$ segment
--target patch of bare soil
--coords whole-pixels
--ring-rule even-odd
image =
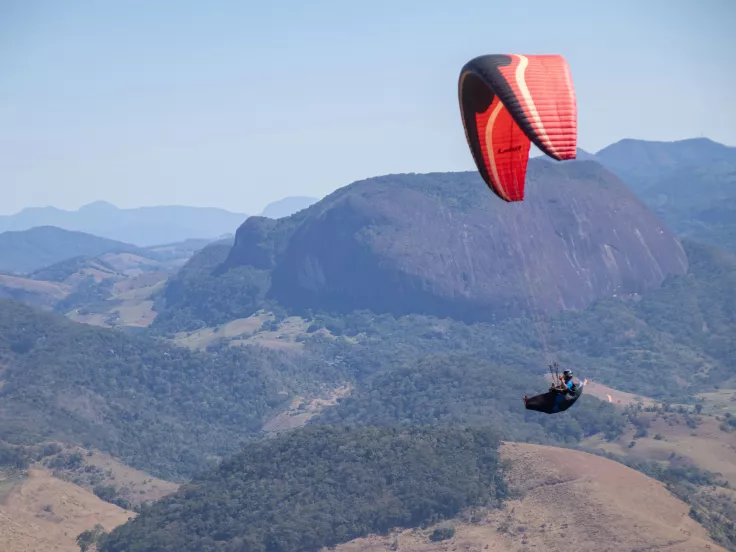
[[[141,274],[145,271],[151,271],[161,266],[161,262],[130,253],[108,253],[101,256],[100,258],[115,270],[128,276],[137,276]]]
[[[103,501],[88,491],[68,482],[55,478],[47,469],[30,469],[26,480],[14,488],[0,505],[0,551],[7,552],[78,552],[79,548],[76,543],[76,536],[100,523],[108,531],[125,522],[135,514]]]
[[[280,413],[268,421],[263,427],[263,431],[274,433],[278,433],[302,427],[312,418],[318,414],[325,408],[337,404],[338,399],[348,396],[352,389],[350,385],[346,385],[332,390],[322,397],[318,397],[307,401],[300,397],[295,397],[292,402],[288,410]]]
[[[59,301],[65,298],[73,290],[72,286],[60,283],[35,280],[27,278],[0,274],[0,297],[7,297],[22,301],[38,308],[49,309]]]
[[[206,328],[191,332],[182,332],[176,335],[173,340],[174,344],[195,349],[205,349],[211,344],[219,340],[226,342],[231,346],[244,346],[255,345],[268,348],[296,352],[300,352],[304,346],[300,339],[308,335],[309,321],[297,316],[289,317],[269,329],[264,329],[264,323],[274,321],[273,313],[257,313],[248,318],[234,320],[216,327]],[[327,337],[333,337],[329,331],[323,328],[316,331],[311,335],[321,335]]]
[[[113,294],[122,298],[134,298],[133,296],[129,297],[123,295],[133,291],[151,287],[154,286],[160,282],[165,281],[168,277],[168,273],[164,271],[156,271],[152,272],[144,273],[138,276],[117,282],[113,287]],[[151,294],[147,293],[146,296]]]
[[[85,465],[94,466],[102,470],[106,476],[102,483],[114,485],[120,494],[125,497],[134,505],[143,502],[154,501],[174,492],[179,488],[178,484],[153,477],[146,473],[122,464],[110,456],[94,450],[92,456],[84,456]]]
[[[98,485],[114,487],[118,496],[134,505],[157,500],[177,490],[178,484],[153,477],[146,473],[123,464],[107,454],[94,450],[88,451],[83,448],[74,446],[72,447],[63,447],[62,452],[45,460],[45,464],[54,468],[54,475],[91,491]],[[70,462],[69,458],[73,455],[79,456],[79,462]]]
[[[618,390],[600,383],[589,380],[585,387],[585,393],[593,396],[602,401],[606,401],[621,407],[625,407],[634,404],[641,403],[643,407],[656,406],[660,405],[656,401],[648,397],[633,394]]]
[[[695,415],[686,415],[675,412],[660,414],[643,412],[638,416],[648,421],[647,436],[635,438],[633,429],[629,430],[618,441],[606,442],[597,437],[586,440],[585,444],[596,447],[615,454],[624,455],[635,460],[652,460],[669,463],[676,466],[694,465],[717,474],[732,486],[736,487],[736,433],[722,431],[721,422],[711,416]]]
[[[709,539],[705,529],[688,516],[689,507],[666,490],[663,485],[639,472],[607,459],[579,451],[531,444],[505,443],[501,448],[502,458],[511,462],[506,474],[509,487],[520,496],[507,502],[502,509],[475,514],[475,520],[467,514],[442,526],[452,526],[456,533],[450,538],[433,543],[430,537],[437,526],[422,530],[399,531],[387,536],[373,536],[355,540],[337,547],[340,552],[373,552],[393,550],[408,552],[450,551],[528,552],[537,551],[554,552],[585,551],[608,552],[665,550],[671,552],[702,551],[726,551]]]
[[[177,345],[194,349],[205,349],[212,343],[220,339],[229,341],[240,337],[252,335],[260,329],[264,321],[270,318],[264,314],[257,314],[247,318],[233,320],[229,322],[213,328],[204,328],[196,331],[188,332],[181,332],[174,337],[173,342]]]
[[[49,295],[52,299],[57,300],[62,299],[70,293],[71,287],[63,283],[50,282],[21,277],[0,274],[0,285],[12,289],[17,289],[39,294],[44,294]]]

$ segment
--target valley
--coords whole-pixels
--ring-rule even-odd
[[[337,551],[398,549],[411,552],[450,550],[567,550],[571,545],[584,549],[595,546],[602,550],[641,549],[666,546],[670,550],[726,550],[711,541],[706,530],[688,515],[689,507],[657,481],[622,464],[581,451],[522,443],[504,442],[499,446],[500,459],[507,467],[504,475],[510,494],[501,509],[473,508],[445,521],[422,528],[392,531],[386,536],[372,535],[338,545]],[[57,547],[48,550],[77,551],[75,536],[99,523],[109,531],[137,514],[104,501],[94,495],[87,465],[99,469],[102,476],[95,485],[114,485],[119,496],[137,504],[156,500],[177,490],[177,486],[127,467],[97,450],[88,455],[86,449],[63,447],[59,453],[28,469],[25,476],[15,475],[4,481],[0,512],[0,538],[11,545],[9,551],[39,550],[53,542]],[[619,439],[609,442],[595,436],[580,443],[585,450],[600,449],[635,462],[648,461],[662,462],[679,467],[693,465],[733,484],[736,449],[727,434],[718,428],[719,421],[708,415],[697,415],[697,430],[689,429],[681,413],[662,414],[648,427],[648,437],[634,437],[635,428],[628,429]],[[315,401],[305,406],[298,398],[291,405],[291,409],[275,417],[263,427],[268,433],[295,430],[325,408],[334,408],[336,399],[347,396],[349,389],[341,389],[325,401]],[[73,470],[52,467],[75,453],[83,459]],[[452,528],[452,536],[438,541],[433,534]],[[705,488],[702,492],[721,496],[729,490],[710,491]],[[564,520],[559,516],[559,504],[564,504]],[[606,393],[616,395],[616,389],[606,388]],[[727,497],[736,506],[736,495]],[[636,447],[627,447],[635,439]]]
[[[101,552],[172,550],[408,550],[736,550],[736,418],[734,376],[736,352],[736,257],[716,224],[707,227],[709,240],[696,241],[684,222],[672,231],[635,190],[653,170],[648,162],[617,174],[606,169],[622,162],[613,149],[582,161],[551,165],[541,159],[530,164],[529,200],[513,212],[482,200],[488,192],[473,173],[387,175],[350,184],[283,217],[249,217],[231,237],[142,246],[53,230],[15,232],[1,240],[15,266],[0,276],[0,542],[12,552],[43,550],[77,551],[80,534]],[[550,358],[589,381],[581,400],[563,415],[543,416],[524,410],[521,396],[546,390]],[[42,239],[57,245],[51,256]]]

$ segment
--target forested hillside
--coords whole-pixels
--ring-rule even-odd
[[[736,296],[736,256],[708,246],[685,243],[692,265],[688,275],[669,277],[658,290],[642,296],[601,300],[585,311],[564,313],[547,320],[516,319],[499,324],[464,324],[451,320],[415,315],[395,318],[389,315],[377,316],[369,312],[357,312],[348,316],[318,315],[312,328],[327,327],[333,334],[350,336],[352,343],[315,338],[312,347],[339,348],[341,355],[368,373],[397,368],[430,354],[456,352],[476,356],[510,370],[509,378],[524,374],[545,375],[547,358],[555,358],[581,376],[595,379],[631,393],[691,404],[695,392],[725,383],[735,372],[733,349],[736,332]]]
[[[349,316],[315,315],[309,331],[325,326],[337,338],[305,333],[300,355],[257,348],[228,347],[226,338],[210,352],[189,351],[149,337],[136,337],[80,325],[5,300],[0,309],[4,423],[1,438],[13,442],[36,442],[50,437],[90,444],[160,475],[187,475],[206,465],[206,456],[233,453],[248,435],[258,435],[263,423],[297,394],[353,382],[354,396],[325,416],[334,421],[409,420],[443,419],[442,408],[453,411],[444,418],[461,422],[484,419],[518,439],[561,441],[615,428],[615,422],[584,414],[587,400],[581,401],[579,414],[568,415],[572,429],[522,423],[521,395],[543,390],[546,357],[539,335],[546,336],[547,352],[584,377],[592,378],[629,392],[692,404],[695,392],[725,384],[734,372],[733,337],[736,333],[735,264],[731,254],[694,244],[685,244],[692,264],[688,275],[668,277],[661,288],[638,299],[610,298],[581,313],[566,313],[545,323],[516,319],[499,325],[466,323],[415,315],[397,318],[357,312]],[[419,395],[406,383],[419,376],[425,379],[427,400],[438,402],[439,411],[421,411]],[[368,406],[381,397],[386,406]],[[448,375],[459,369],[456,382]]]
[[[476,482],[485,475],[467,468],[477,438],[598,448],[598,454],[646,437],[645,417],[585,394],[573,409],[558,417],[527,412],[520,397],[545,391],[547,362],[555,359],[576,374],[639,396],[691,405],[680,410],[692,432],[704,421],[690,415],[703,407],[702,394],[733,383],[736,366],[736,255],[714,246],[674,238],[617,180],[591,161],[562,168],[539,162],[531,172],[531,190],[545,178],[572,178],[576,185],[528,202],[549,228],[535,227],[532,219],[507,219],[500,208],[476,207],[484,191],[469,175],[411,175],[368,180],[345,188],[293,216],[275,220],[254,216],[241,227],[234,243],[224,240],[204,246],[174,275],[157,275],[160,265],[128,265],[128,256],[78,257],[38,270],[22,281],[6,275],[2,285],[27,294],[42,284],[43,305],[67,313],[111,315],[111,305],[140,288],[158,313],[151,331],[142,326],[136,334],[86,326],[9,301],[0,301],[0,461],[20,468],[35,460],[57,462],[48,440],[97,448],[150,473],[182,482],[195,475],[196,481],[99,543],[105,550],[291,550],[302,541],[313,550],[390,528],[428,523],[501,496],[479,493]],[[703,490],[721,482],[712,470],[678,463],[677,457],[658,467],[643,452],[618,458],[668,483],[723,543],[736,542],[725,521],[733,518],[729,503]],[[449,295],[444,283],[425,270],[423,285],[409,285],[396,275],[430,263],[456,267],[479,257],[457,224],[492,234],[498,271],[517,270],[527,284],[472,280],[489,274],[490,266],[472,265],[467,281]],[[589,234],[588,223],[620,216],[589,196],[572,196],[583,183],[594,185],[625,213],[616,246],[607,234]],[[513,221],[562,245],[554,262],[533,266],[521,252],[553,248],[557,245],[523,243],[508,232]],[[444,220],[447,232],[460,238],[456,248],[420,255],[413,245],[434,246],[439,242],[418,228],[429,221]],[[374,262],[388,270],[370,278],[373,291],[358,293],[342,281],[336,257],[365,276]],[[305,430],[271,440],[276,415],[292,429],[308,422]],[[350,450],[361,456],[345,476],[334,459]],[[494,316],[478,319],[457,305],[473,303]],[[446,453],[454,432],[461,435],[461,456]],[[313,408],[311,400],[333,401],[337,389],[348,390],[333,406]],[[404,200],[417,208],[408,219],[394,208]],[[410,249],[417,258],[404,267],[399,260]],[[328,526],[321,522],[324,511],[341,522]],[[455,472],[468,472],[476,483],[459,481]],[[731,417],[712,422],[729,432]],[[415,455],[410,464],[401,464],[399,452]],[[284,518],[279,503],[300,513]],[[409,488],[424,477],[434,485]],[[416,479],[397,481],[400,469]],[[224,331],[231,322],[249,330]],[[571,281],[562,259],[577,273]],[[269,454],[276,464],[264,467]],[[366,480],[379,482],[367,491]]]
[[[504,440],[544,443],[579,443],[583,438],[599,433],[610,439],[619,437],[625,425],[625,420],[611,405],[584,395],[565,417],[542,416],[525,411],[521,397],[547,391],[541,379],[507,367],[502,368],[482,359],[463,354],[445,355],[429,355],[415,364],[371,376],[349,397],[339,400],[337,406],[326,410],[311,423],[315,425],[347,424],[352,425],[402,426],[408,424],[431,425],[459,424],[494,428]]]
[[[284,437],[252,445],[173,495],[144,510],[137,519],[115,530],[101,541],[99,552],[143,552],[164,551],[191,552],[236,550],[286,552],[312,551],[376,532],[384,532],[396,527],[412,527],[450,517],[471,506],[494,506],[505,495],[506,489],[499,469],[498,440],[493,432],[481,429],[445,428],[320,428],[296,431]]]
[[[135,337],[118,331],[96,328],[71,322],[60,316],[41,312],[11,301],[0,300],[0,416],[0,440],[30,444],[52,439],[95,447],[114,455],[130,465],[148,470],[162,477],[186,477],[209,465],[208,458],[234,452],[251,436],[259,433],[263,423],[278,409],[287,405],[293,393],[317,388],[319,382],[336,379],[330,366],[303,358],[298,359],[270,350],[225,348],[209,353],[192,351],[143,336]]]

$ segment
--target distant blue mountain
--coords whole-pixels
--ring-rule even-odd
[[[37,226],[25,231],[9,231],[0,233],[0,272],[9,273],[27,273],[76,257],[93,257],[107,253],[131,253],[149,257],[156,254],[133,245],[77,231],[71,231],[51,226]]]
[[[669,142],[625,139],[608,146],[595,154],[594,159],[621,178],[658,216],[680,236],[726,248],[736,252],[736,149],[706,138],[694,138]]]
[[[314,197],[292,196],[271,203],[266,206],[260,215],[261,216],[273,219],[277,219],[289,216],[316,203],[319,199]]]
[[[140,246],[150,246],[183,241],[191,238],[214,239],[226,234],[232,234],[247,217],[246,214],[231,212],[223,209],[179,206],[162,206],[122,209],[103,201],[98,201],[82,207],[74,212],[53,207],[27,208],[14,215],[0,216],[0,232],[9,231],[21,231],[41,226],[52,226],[67,230],[84,232],[93,235]]]

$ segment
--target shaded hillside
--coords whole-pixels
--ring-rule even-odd
[[[295,359],[272,351],[255,349],[224,349],[213,353],[195,352],[148,338],[131,336],[120,332],[73,323],[58,315],[40,312],[20,304],[0,299],[0,440],[29,444],[52,440],[92,446],[115,456],[130,465],[163,477],[186,477],[209,464],[208,458],[233,452],[251,435],[259,433],[264,422],[281,407],[287,405],[293,392],[309,390],[314,381],[336,379],[329,368],[307,358]]]
[[[607,147],[597,153],[595,159],[621,177],[662,220],[680,235],[724,247],[736,252],[736,148],[723,145],[704,138],[670,142],[660,142],[637,140],[623,140]]]
[[[82,255],[68,258],[33,271],[23,276],[0,274],[0,298],[7,298],[45,309],[51,309],[67,315],[75,321],[104,326],[125,326],[144,327],[149,325],[155,317],[152,297],[163,285],[170,275],[175,273],[195,252],[208,244],[211,240],[188,240],[188,241],[148,248],[129,247],[120,252],[113,251],[94,256]],[[52,232],[48,243],[40,239],[42,247],[53,246],[56,234]]]
[[[0,234],[0,271],[4,272],[23,273],[31,272],[68,259],[81,256],[94,257],[110,252],[118,253],[123,252],[147,255],[144,251],[133,245],[112,240],[81,232],[71,231],[49,226],[43,226],[24,231],[11,231]]]
[[[494,506],[505,493],[505,487],[498,471],[498,441],[491,431],[454,428],[364,428],[360,429],[322,428],[295,431],[282,437],[252,445],[173,495],[144,510],[137,519],[120,527],[100,543],[100,552],[236,550],[283,552],[313,551],[358,537],[399,527],[412,527],[450,517],[471,506]]]
[[[322,358],[343,358],[356,378],[363,378],[379,370],[395,369],[429,355],[450,352],[477,355],[497,365],[510,367],[515,371],[542,375],[546,370],[545,340],[548,353],[581,375],[632,392],[667,400],[692,401],[692,392],[720,383],[736,371],[731,345],[736,334],[736,312],[732,301],[736,287],[735,256],[705,245],[685,242],[686,252],[692,259],[687,275],[669,275],[660,287],[640,296],[602,298],[583,312],[567,311],[546,320],[513,319],[500,323],[465,324],[449,319],[418,315],[396,316],[363,311],[346,314],[306,313],[301,335],[293,336],[282,308],[262,300],[268,284],[268,271],[241,266],[217,277],[212,272],[227,255],[227,247],[212,247],[198,253],[165,291],[166,305],[152,326],[158,330],[175,332],[206,327],[211,319],[222,326],[201,332],[226,343],[240,344],[240,336],[228,337],[226,322],[247,317],[252,308],[276,308],[276,315],[258,330],[260,314],[242,323],[256,333],[289,334],[310,354]],[[260,274],[262,288],[256,285],[252,274]],[[322,338],[319,334],[324,331],[341,339]]]
[[[690,264],[688,274],[669,276],[660,288],[633,301],[604,300],[582,313],[564,313],[550,323],[548,333],[555,348],[572,353],[571,361],[581,366],[593,365],[598,373],[598,378],[625,391],[659,397],[683,395],[682,399],[687,399],[687,394],[724,383],[736,373],[736,297],[736,255],[711,246],[684,241]],[[593,357],[587,360],[576,355],[586,352]]]
[[[593,161],[554,164],[531,160],[529,167],[526,202],[510,205],[494,199],[475,172],[384,176],[350,184],[295,216],[275,221],[251,216],[238,230],[234,246],[220,273],[240,266],[270,271],[271,285],[267,296],[288,307],[343,312],[362,309],[399,314],[415,312],[468,320],[497,320],[527,312],[530,302],[535,312],[553,313],[566,309],[583,309],[600,297],[638,293],[656,288],[668,274],[685,272],[688,263],[679,242],[618,179]]]
[[[397,368],[430,354],[457,352],[476,355],[495,364],[509,366],[514,372],[542,375],[546,372],[545,357],[538,330],[546,337],[549,352],[582,377],[588,377],[627,391],[663,399],[693,402],[693,393],[729,381],[736,372],[736,353],[734,349],[736,329],[736,255],[706,245],[684,242],[691,263],[688,275],[670,275],[657,290],[636,298],[610,298],[599,301],[583,312],[565,312],[541,324],[519,319],[495,325],[481,324],[467,325],[452,321],[414,315],[400,318],[363,312],[342,316],[319,316],[313,324],[313,328],[327,327],[332,333],[350,336],[355,343],[344,346],[340,354],[361,359],[354,364],[365,370],[381,365]],[[338,346],[327,342],[323,346]]]
[[[80,231],[141,246],[152,246],[177,242],[193,238],[215,239],[234,231],[247,215],[228,211],[223,209],[177,206],[162,206],[122,209],[103,201],[97,201],[74,211],[68,211],[51,207],[25,209],[14,215],[0,216],[0,232],[8,230],[20,231],[39,226],[55,226],[69,230]]]
[[[663,550],[682,552],[711,550],[723,552],[723,548],[711,541],[706,530],[688,515],[689,506],[674,497],[662,484],[620,464],[582,452],[543,446],[512,443],[503,443],[500,448],[501,459],[511,463],[505,473],[510,491],[516,495],[505,503],[502,509],[458,518],[422,531],[406,531],[360,539],[336,547],[336,552],[383,552],[391,549],[406,552],[437,552],[441,550],[486,550],[490,552],[524,551],[535,552],[597,551],[604,552]],[[446,528],[454,529],[454,535],[440,542],[433,542],[432,536]]]
[[[215,325],[250,316],[263,306],[266,293],[270,285],[270,275],[268,271],[245,267],[238,267],[223,274],[217,274],[216,269],[226,260],[232,245],[229,241],[218,241],[200,250],[169,280],[159,296],[155,307],[158,314],[152,326],[157,332],[172,333],[184,330],[191,331],[211,325]]]

